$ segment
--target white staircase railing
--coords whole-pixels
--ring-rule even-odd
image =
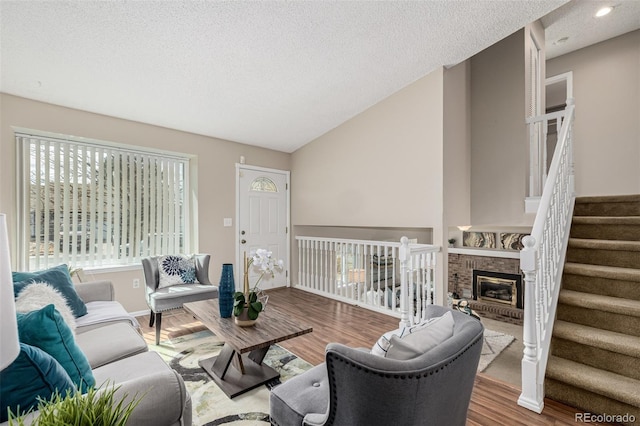
[[[423,320],[425,305],[433,303],[439,290],[435,282],[436,253],[440,251],[440,247],[423,244],[410,244],[405,236],[399,242],[375,241],[297,236],[298,256],[298,271],[297,288],[395,316],[401,319],[400,324],[411,325]]]
[[[524,354],[522,361],[522,392],[518,400],[518,404],[538,413],[542,412],[544,405],[544,380],[557,304],[575,200],[572,146],[572,129],[574,114],[573,100],[569,99],[550,168],[544,185],[544,189],[531,234],[523,239],[524,248],[521,252],[521,268],[524,273],[525,287],[525,305],[523,330]]]

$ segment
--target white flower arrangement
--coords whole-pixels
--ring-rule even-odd
[[[234,295],[234,315],[238,318],[247,306],[248,310],[247,315],[250,320],[255,320],[261,311],[263,311],[269,296],[259,297],[261,291],[258,286],[261,280],[267,275],[272,279],[275,275],[275,270],[282,270],[284,266],[283,260],[279,259],[277,260],[272,257],[272,252],[265,249],[257,249],[253,255],[248,258],[245,251],[244,258],[244,292],[236,292]],[[254,286],[250,289],[249,280],[249,268],[252,267],[261,271],[259,277]]]

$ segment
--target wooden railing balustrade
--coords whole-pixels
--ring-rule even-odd
[[[298,251],[298,279],[296,287],[315,293],[399,317],[403,326],[420,322],[423,318],[425,306],[432,303],[439,288],[434,281],[436,264],[436,254],[441,248],[424,244],[411,244],[405,236],[398,242],[358,240],[296,236]]]

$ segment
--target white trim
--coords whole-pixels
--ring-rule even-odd
[[[147,309],[147,310],[136,311],[132,312],[127,312],[131,315],[135,317],[140,317],[146,315],[148,315],[150,312],[151,311]]]
[[[516,259],[520,259],[520,251],[494,250],[490,249],[472,248],[448,248],[448,253],[455,254],[459,254],[475,256],[490,257],[509,258]]]
[[[549,77],[545,79],[545,87],[549,85],[559,83],[566,80],[566,99],[573,99],[573,74],[572,70],[567,72],[563,73],[555,76]]]

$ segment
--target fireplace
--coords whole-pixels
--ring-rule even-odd
[[[523,303],[522,276],[519,274],[511,274],[487,271],[473,269],[473,299],[480,301],[506,305],[523,310]]]

